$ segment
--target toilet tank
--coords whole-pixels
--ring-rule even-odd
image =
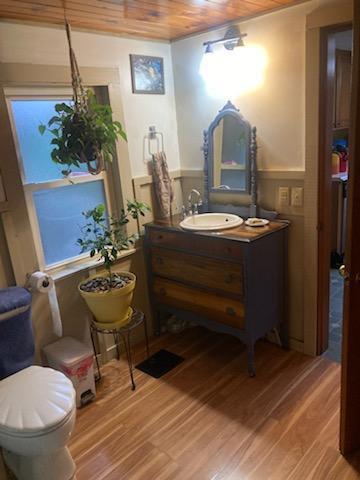
[[[31,319],[31,295],[29,291],[24,288],[18,287],[9,287],[11,288],[0,289],[0,380],[19,371],[31,365],[33,361],[35,348],[34,343],[34,338]]]

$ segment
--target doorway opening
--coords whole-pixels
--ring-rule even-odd
[[[318,288],[319,296],[317,353],[322,354],[335,361],[340,362],[341,358],[344,281],[340,274],[346,253],[345,248],[347,193],[348,178],[350,114],[351,106],[351,88],[353,33],[351,25],[323,29],[321,39],[321,65],[320,134],[319,177],[318,228],[319,232],[318,241],[319,252],[318,263]]]

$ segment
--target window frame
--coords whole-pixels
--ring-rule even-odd
[[[72,177],[71,182],[66,178],[41,182],[27,182],[25,176],[24,161],[22,157],[12,106],[12,100],[69,100],[72,96],[72,90],[68,87],[45,87],[8,87],[4,89],[5,97],[16,151],[18,167],[20,175],[34,243],[37,258],[40,270],[50,273],[57,271],[62,268],[72,267],[80,263],[89,257],[88,252],[56,262],[46,265],[43,246],[38,218],[33,197],[33,192],[41,190],[53,189],[61,187],[97,181],[102,181],[104,189],[106,208],[110,215],[113,213],[114,203],[112,187],[112,176],[108,169],[104,170],[97,175],[87,174],[80,177]],[[99,254],[92,258],[96,262],[99,258]]]
[[[26,205],[24,192],[17,163],[17,156],[6,102],[5,89],[15,87],[33,87],[41,89],[52,87],[66,87],[71,88],[71,72],[69,66],[54,64],[0,63],[0,143],[2,147],[0,157],[0,165],[7,201],[7,210],[1,214],[4,231],[15,281],[19,285],[23,285],[28,275],[40,268],[38,262],[30,223]],[[126,124],[124,110],[124,92],[118,66],[112,67],[81,66],[81,73],[84,84],[96,86],[96,92],[101,91],[104,101],[108,102],[112,109],[114,119],[122,123],[126,131]],[[110,183],[114,199],[113,204],[116,208],[115,213],[126,205],[126,200],[133,200],[135,196],[132,179],[132,174],[128,142],[118,141],[116,145],[116,156],[111,164],[107,165],[107,170],[114,180]],[[86,259],[78,262],[72,266],[59,268],[52,275],[58,279],[79,274],[80,271],[95,273],[95,268],[102,266],[95,261]],[[126,228],[128,234],[139,233],[139,222],[130,218]],[[121,254],[120,259],[135,254],[137,247]]]

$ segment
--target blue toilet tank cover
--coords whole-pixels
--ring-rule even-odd
[[[20,287],[8,287],[10,288],[0,289],[0,314],[9,312],[16,309],[23,307],[29,306],[31,303],[31,295],[29,291],[24,288]]]

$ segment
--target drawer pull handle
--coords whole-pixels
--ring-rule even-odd
[[[158,240],[162,240],[163,239],[163,235],[159,234],[161,235],[158,235]]]
[[[236,314],[235,310],[231,307],[226,307],[226,314],[230,316],[235,316]]]
[[[156,260],[157,264],[162,265],[164,264],[164,261],[162,257],[156,257]]]
[[[234,279],[234,278],[233,274],[229,274],[225,276],[225,283],[228,284],[232,283]]]

